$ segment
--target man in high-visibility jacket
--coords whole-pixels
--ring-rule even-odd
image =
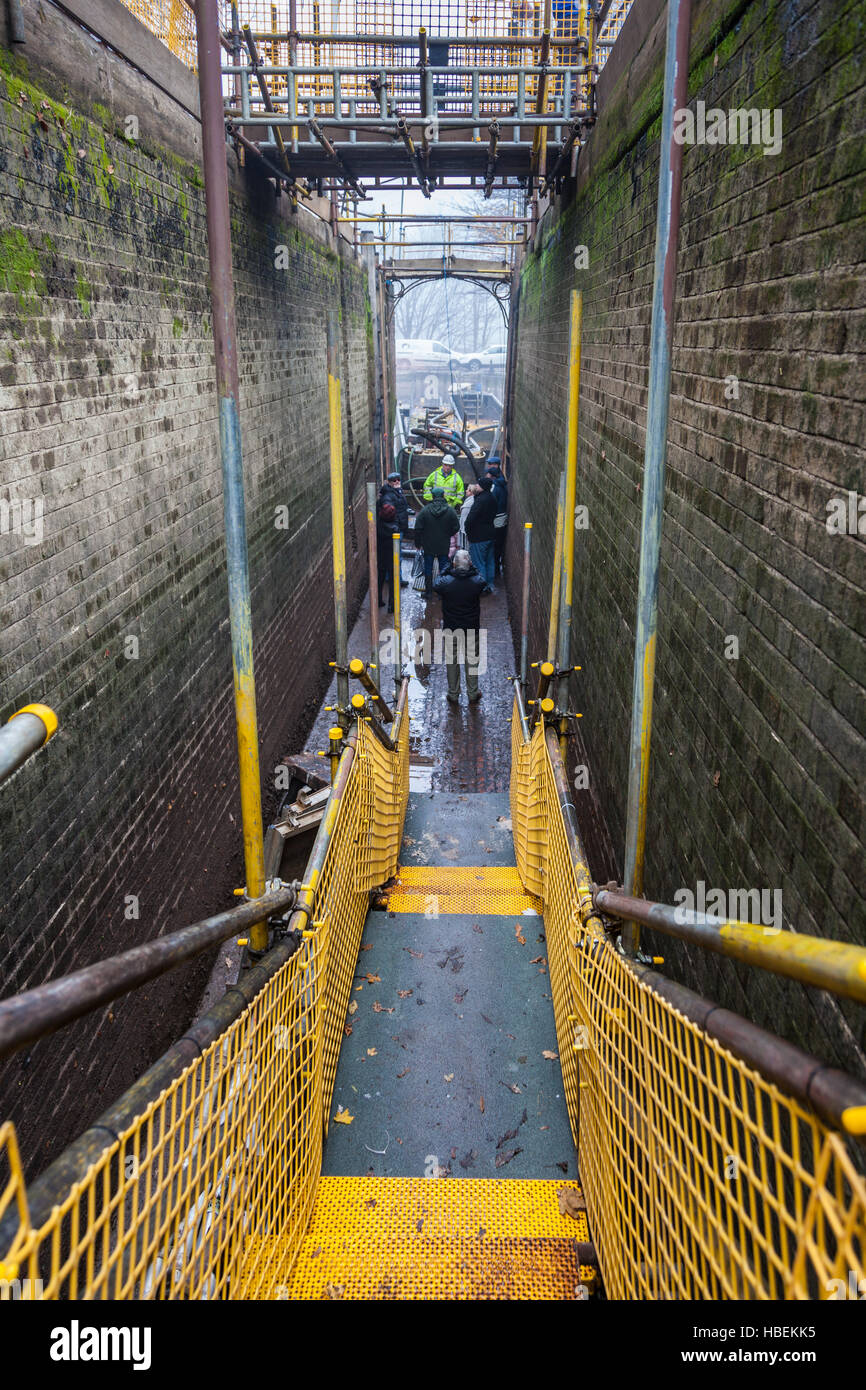
[[[439,467],[429,474],[425,481],[423,489],[423,498],[425,502],[433,502],[433,489],[440,486],[443,490],[445,499],[449,505],[459,510],[464,498],[465,489],[463,481],[456,469],[454,457],[450,454],[445,454]]]

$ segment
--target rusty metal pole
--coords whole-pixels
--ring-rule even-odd
[[[562,582],[558,631],[558,665],[561,672],[569,667],[571,642],[574,569],[576,493],[582,326],[582,291],[572,289],[570,297],[565,477],[562,543]],[[567,706],[569,684],[568,675],[558,677],[556,699],[561,710]],[[563,720],[561,748],[565,758],[565,731],[568,722]]]
[[[625,849],[625,886],[628,896],[640,897],[643,891],[648,789],[657,626],[657,611],[671,371],[674,309],[681,194],[683,147],[674,137],[674,112],[687,107],[691,0],[668,0],[668,8],[655,253],[654,285],[651,321],[649,383],[643,481],[641,543],[633,676],[633,693]],[[636,954],[640,928],[633,922],[623,931],[623,944],[628,954]]]
[[[368,575],[370,610],[371,665],[378,670],[379,654],[379,618],[378,613],[379,595],[376,512],[376,486],[374,481],[366,481],[366,492],[368,533]]]
[[[566,480],[564,471],[560,477],[556,521],[549,621],[547,651],[547,660],[552,663],[556,662],[557,652],[557,637],[562,579],[562,562]]]
[[[395,669],[394,673],[395,687],[398,696],[402,681],[402,629],[401,606],[401,551],[402,539],[399,531],[392,534],[393,555],[392,560],[392,592],[396,646]]]
[[[349,726],[348,630],[345,531],[345,513],[339,337],[337,309],[333,306],[328,309],[326,322],[329,425],[330,481],[337,687],[337,703],[338,721],[345,731]]]
[[[527,671],[530,586],[530,573],[532,526],[532,522],[526,522],[524,528],[524,561],[522,587],[520,666],[520,683],[524,693],[526,689]]]
[[[265,891],[263,835],[250,590],[248,565],[240,418],[237,343],[232,265],[225,127],[223,112],[220,35],[216,0],[202,0],[195,6],[209,261],[221,452],[229,602],[247,898],[259,898]],[[268,937],[266,922],[253,925],[250,945],[255,952],[266,949]]]

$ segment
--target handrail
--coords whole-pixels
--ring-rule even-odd
[[[173,969],[211,947],[293,905],[298,897],[294,887],[285,887],[166,935],[42,984],[0,1001],[0,1059],[8,1056],[25,1045],[51,1033],[104,1004]]]
[[[623,956],[624,963],[638,975],[642,982],[687,1016],[724,1047],[840,1129],[857,1137],[866,1137],[866,1085],[843,1072],[832,1068],[767,1030],[681,986],[632,959]],[[548,726],[545,737],[569,852],[581,892],[581,921],[588,920],[595,906],[606,911],[600,899],[614,896],[589,886],[586,860],[556,732]],[[633,921],[635,900],[626,899],[621,915]],[[639,903],[643,908],[655,905]]]
[[[41,704],[30,704],[17,711],[0,730],[0,784],[22,766],[32,754],[49,741],[58,728],[57,715],[48,707]]]
[[[780,929],[776,935],[767,926],[739,920],[729,920],[679,907],[638,899],[610,889],[593,887],[593,903],[599,910],[626,921],[639,921],[664,933],[706,949],[866,1004],[866,949],[846,943]]]

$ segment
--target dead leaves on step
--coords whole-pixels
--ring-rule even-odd
[[[576,1220],[587,1210],[586,1203],[582,1193],[572,1188],[560,1188],[557,1193],[560,1215],[570,1217]]]

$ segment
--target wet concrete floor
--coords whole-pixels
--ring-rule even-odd
[[[532,913],[425,915],[372,910],[365,927],[352,998],[356,1004],[339,1061],[331,1116],[341,1106],[353,1116],[352,1124],[331,1124],[322,1167],[326,1175],[576,1178],[576,1165],[561,1082],[542,919]],[[515,864],[508,799],[512,690],[506,675],[514,673],[513,645],[504,589],[481,600],[487,635],[487,671],[481,677],[482,700],[469,707],[464,688],[459,708],[447,703],[444,665],[409,661],[411,730],[411,792],[401,852],[401,865],[506,866]],[[403,588],[404,626],[431,636],[442,620],[439,599],[427,602],[412,588]],[[370,657],[369,612],[366,601],[350,638],[350,656]],[[307,747],[322,748],[331,716],[322,710]],[[325,703],[334,703],[333,686]]]

